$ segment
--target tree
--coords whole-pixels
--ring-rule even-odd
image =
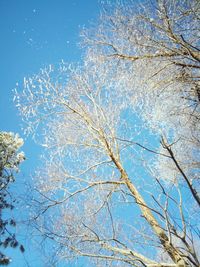
[[[199,92],[200,88],[199,73],[200,66],[199,33],[199,16],[200,10],[199,1],[156,1],[152,4],[147,2],[142,10],[140,9],[137,13],[131,5],[119,6],[112,15],[107,13],[102,16],[100,26],[92,34],[85,32],[84,37],[86,42],[91,46],[89,56],[93,56],[97,61],[102,60],[109,60],[109,64],[117,70],[116,78],[124,81],[126,88],[135,93],[131,97],[134,106],[138,106],[143,117],[150,127],[171,139],[175,140],[173,147],[175,156],[183,169],[181,175],[185,180],[198,204],[200,204],[200,200],[194,187],[197,186],[191,184],[192,179],[194,184],[199,175],[198,169],[199,163],[196,156],[199,146]],[[176,166],[177,175],[181,173],[180,166]],[[164,171],[168,175],[168,171],[163,170],[162,165],[162,176]],[[190,181],[186,178],[190,176]],[[175,162],[171,161],[173,166]],[[190,168],[192,164],[194,168]],[[193,169],[197,166],[197,170]]]
[[[11,183],[15,181],[14,173],[19,171],[19,164],[25,159],[23,151],[18,153],[18,149],[23,145],[23,140],[16,134],[5,132],[0,132],[0,235],[1,233],[0,242],[0,246],[4,248],[10,247],[15,248],[19,246],[21,251],[24,252],[24,249],[22,245],[20,245],[16,238],[15,233],[14,235],[11,228],[16,226],[15,220],[4,211],[7,209],[13,210],[14,206],[14,199],[9,193],[9,187]],[[6,265],[10,263],[10,258],[6,256],[3,252],[0,252],[0,265]]]
[[[24,90],[19,96],[21,102],[17,104],[30,131],[43,134],[42,146],[46,147],[46,167],[37,172],[37,187],[41,198],[34,218],[41,233],[58,244],[58,255],[62,258],[70,260],[73,256],[86,256],[98,266],[194,266],[199,267],[199,230],[198,215],[200,203],[199,190],[199,148],[200,144],[199,129],[199,70],[200,66],[199,31],[200,6],[198,1],[183,1],[161,0],[152,2],[148,1],[144,4],[145,8],[136,8],[133,0],[103,11],[98,26],[82,33],[86,47],[86,54],[83,66],[74,67],[61,64],[57,70],[52,65],[33,77],[24,80]]]

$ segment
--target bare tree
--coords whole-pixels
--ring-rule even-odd
[[[199,37],[199,1],[172,1],[146,2],[145,8],[136,10],[134,3],[129,2],[115,7],[114,11],[104,10],[98,26],[83,33],[87,47],[85,61],[82,67],[73,67],[62,64],[56,69],[52,66],[42,70],[38,75],[24,80],[24,90],[19,96],[20,100],[17,104],[28,126],[27,130],[35,132],[34,136],[46,149],[45,167],[36,174],[37,189],[41,198],[37,203],[37,209],[34,219],[40,232],[58,245],[57,255],[67,261],[77,256],[86,256],[97,266],[199,266],[199,231],[198,214],[200,202],[199,195],[199,70],[200,66]]]
[[[177,174],[183,177],[196,201],[200,206],[200,199],[195,188],[199,173],[198,169],[199,165],[199,160],[197,156],[199,149],[199,106],[200,78],[199,74],[200,64],[199,35],[199,22],[200,6],[199,1],[167,1],[163,1],[147,2],[143,8],[136,10],[133,3],[121,5],[112,13],[108,12],[102,15],[98,31],[95,27],[95,32],[90,30],[83,33],[85,42],[90,46],[88,57],[97,62],[108,60],[109,67],[117,70],[116,78],[125,83],[121,90],[131,90],[132,94],[130,98],[133,105],[139,107],[138,111],[153,130],[159,131],[159,133],[169,139],[173,146],[171,146],[172,153],[168,150],[169,155],[172,156],[171,167]],[[161,171],[163,177],[163,171],[168,175],[169,162],[168,160],[167,171],[163,170],[163,162]],[[165,144],[163,149],[167,149]]]

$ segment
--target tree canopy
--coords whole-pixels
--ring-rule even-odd
[[[13,233],[12,228],[16,226],[15,220],[11,214],[5,210],[9,209],[12,210],[14,207],[15,198],[9,193],[10,184],[14,182],[15,180],[14,174],[19,171],[19,166],[22,161],[24,161],[25,157],[23,152],[17,152],[23,144],[23,139],[16,134],[8,132],[0,132],[0,235],[1,233],[0,240],[0,247],[6,248],[9,247],[15,248],[19,246],[20,250],[24,253],[24,249],[23,245],[20,245],[16,238],[15,234]],[[10,263],[10,258],[6,256],[3,252],[0,251],[0,265],[6,265]]]
[[[54,241],[57,246],[57,256],[67,260],[75,260],[77,256],[84,256],[90,259],[94,266],[199,266],[199,224],[198,219],[200,202],[199,181],[199,170],[200,126],[199,122],[200,86],[199,78],[200,58],[199,36],[200,2],[196,0],[188,1],[159,0],[143,2],[143,6],[136,5],[135,0],[104,7],[98,23],[92,29],[82,31],[83,44],[85,55],[83,64],[76,66],[62,63],[57,68],[51,65],[32,77],[24,79],[24,92],[15,92],[19,98],[17,105],[27,125],[27,130],[33,133],[35,138],[47,150],[43,169],[37,170],[36,181],[40,201],[36,208],[35,222],[42,235]]]

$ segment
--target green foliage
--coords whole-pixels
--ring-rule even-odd
[[[8,247],[15,248],[20,245],[20,252],[24,252],[23,246],[19,244],[15,236],[16,235],[11,232],[10,228],[15,227],[16,223],[14,219],[4,215],[4,211],[10,209],[11,211],[14,207],[15,200],[9,196],[8,190],[10,185],[10,183],[14,182],[14,173],[19,172],[19,165],[25,158],[23,152],[18,153],[18,149],[23,145],[23,140],[16,134],[4,132],[0,132],[0,247],[3,247],[5,249]],[[0,251],[0,265],[7,265],[10,263],[10,259]]]

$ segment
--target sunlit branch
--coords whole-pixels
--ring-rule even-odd
[[[163,137],[161,140],[161,142],[163,146],[169,153],[169,154],[175,165],[183,177],[187,184],[194,198],[200,207],[200,197],[199,197],[197,192],[193,187],[188,178],[180,166],[175,157],[170,145],[167,145],[167,144]]]

